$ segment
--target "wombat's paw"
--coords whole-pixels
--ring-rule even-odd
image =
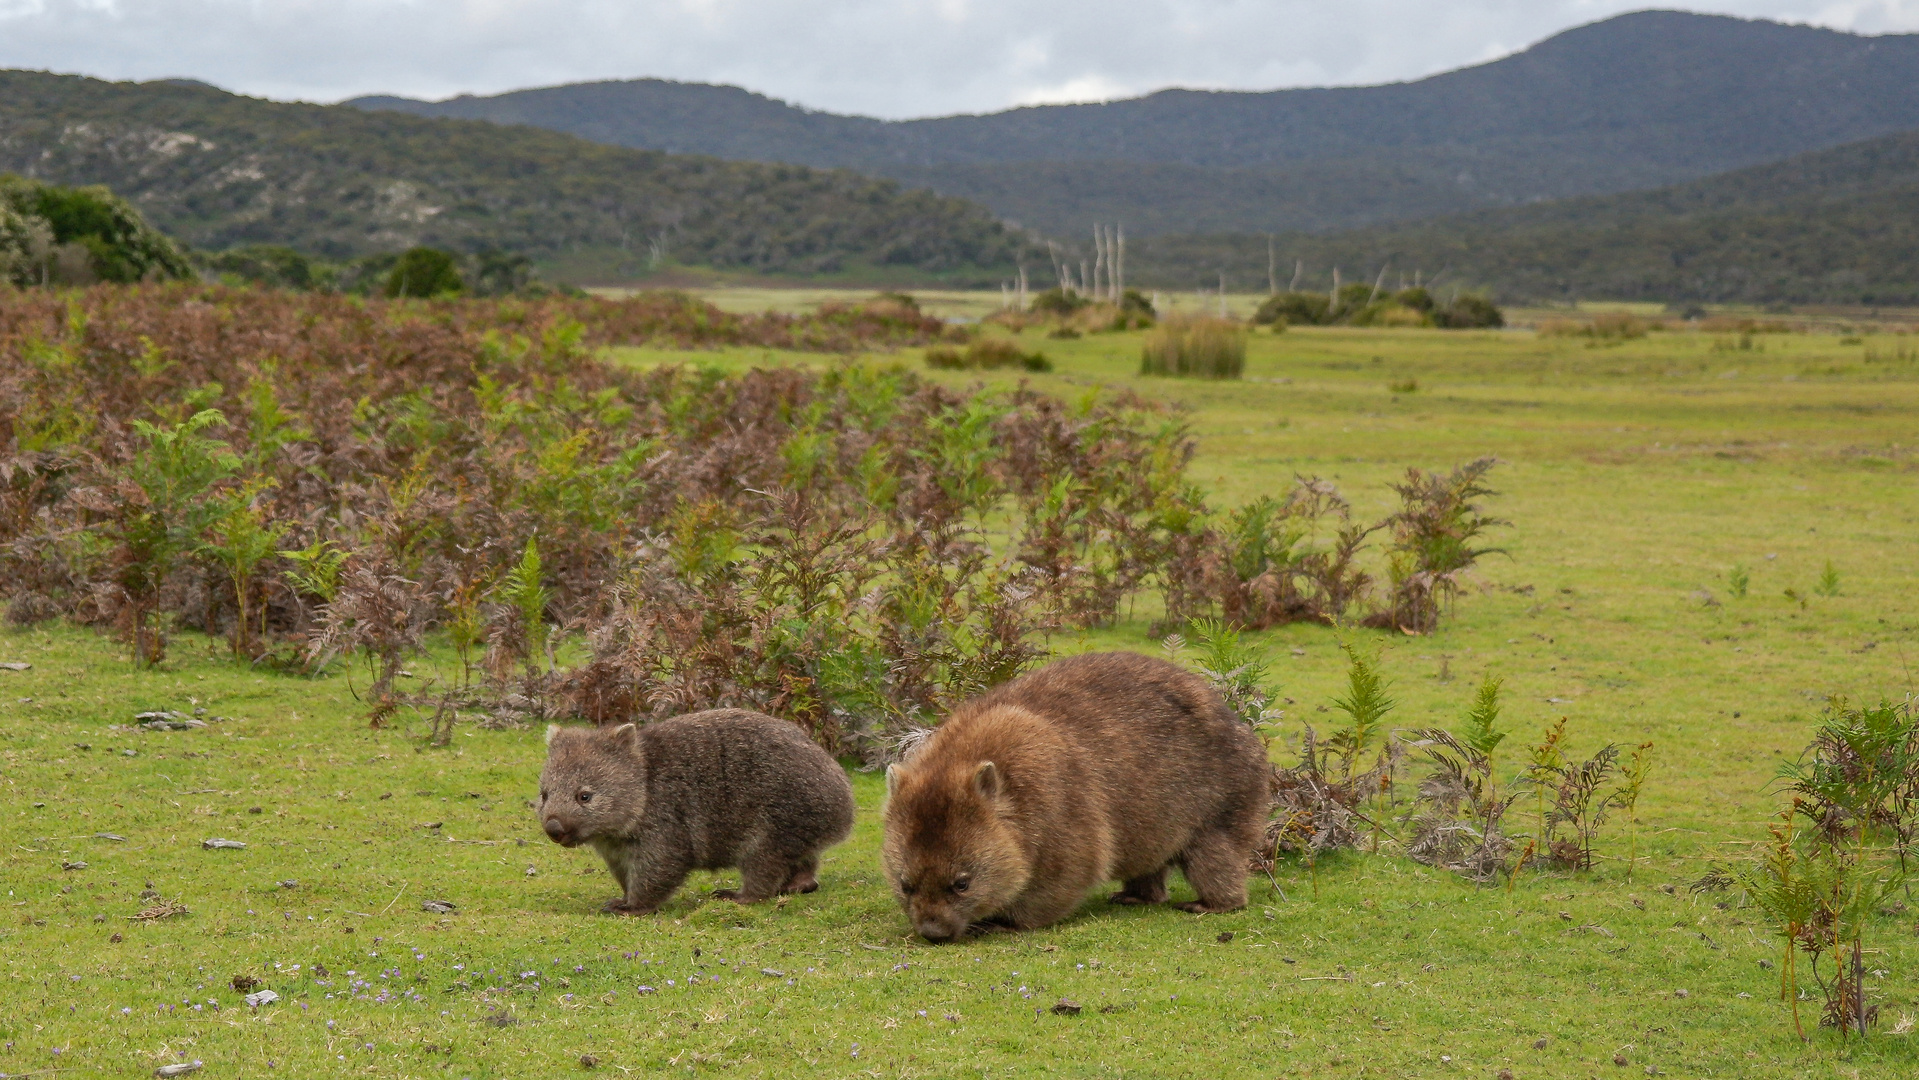
[[[1113,894],[1108,901],[1113,904],[1134,906],[1155,903],[1152,900],[1129,892],[1121,892]]]
[[[1226,913],[1238,910],[1243,906],[1210,905],[1201,901],[1173,904],[1179,910],[1195,914],[1203,914]]]
[[[619,915],[630,915],[637,916],[651,914],[654,909],[641,907],[629,906],[626,902],[624,897],[615,897],[604,904],[601,910],[605,913]]]
[[[820,887],[816,876],[809,874],[795,875],[779,891],[786,894],[807,894],[817,891]]]
[[[739,890],[727,888],[713,890],[711,897],[716,900],[726,900],[736,902],[742,902]]]

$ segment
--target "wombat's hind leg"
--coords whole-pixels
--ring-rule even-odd
[[[1235,911],[1245,907],[1248,899],[1246,881],[1250,853],[1235,831],[1213,830],[1198,834],[1181,854],[1180,861],[1185,876],[1198,895],[1197,901],[1175,905],[1182,910],[1198,914]]]
[[[1157,870],[1125,881],[1122,890],[1110,898],[1112,903],[1126,905],[1142,905],[1162,903],[1169,897],[1165,881],[1167,868],[1163,866]]]
[[[650,907],[641,908],[629,905],[624,896],[616,896],[602,905],[602,911],[608,914],[637,916],[650,914],[657,909]]]
[[[775,896],[788,879],[791,869],[790,861],[776,853],[756,850],[741,860],[741,887],[737,890],[715,890],[714,897],[742,903],[755,903]]]
[[[811,855],[795,862],[786,881],[780,888],[780,893],[793,894],[811,893],[820,887],[817,875],[818,863],[818,855]]]

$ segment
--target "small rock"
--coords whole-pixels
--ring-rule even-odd
[[[536,876],[538,872],[536,866],[529,865],[525,871],[525,876],[531,877]]]
[[[1645,1075],[1650,1076],[1654,1076],[1658,1075],[1658,1069],[1653,1065],[1648,1065],[1644,1067]]]
[[[1515,1073],[1509,1068],[1502,1068],[1496,1075],[1496,1080],[1515,1080]]]
[[[253,806],[248,809],[247,813],[250,815],[258,815],[263,813],[263,807],[259,806]]]
[[[423,902],[420,908],[424,911],[439,914],[450,914],[457,912],[457,905],[444,900],[431,899]]]
[[[1613,1063],[1617,1066],[1625,1066],[1630,1063],[1623,1053],[1616,1053],[1613,1058]]]
[[[1676,893],[1676,886],[1670,883],[1659,885],[1660,890],[1666,894],[1671,895]]]
[[[253,993],[247,994],[244,999],[246,1005],[255,1008],[277,1002],[280,998],[277,993],[269,989],[264,989]]]
[[[203,849],[209,850],[224,849],[244,849],[247,845],[243,842],[217,837],[208,839],[203,841]]]
[[[0,670],[4,670],[21,672],[30,670],[32,666],[30,663],[22,662],[4,662],[0,664]]]
[[[279,881],[277,884],[280,889],[285,890],[291,890],[297,888],[298,884],[297,880],[291,879]]]
[[[1235,936],[1234,932],[1226,931],[1219,934],[1216,940],[1222,944],[1231,942]]]
[[[94,834],[94,838],[118,842],[125,842],[126,838],[120,835],[108,832],[101,832]]]
[[[116,932],[110,936],[109,941],[111,943],[119,943],[123,941],[123,937],[120,933]]]
[[[195,1060],[191,1062],[179,1063],[166,1065],[156,1068],[153,1075],[157,1077],[174,1077],[186,1075],[197,1071],[202,1068],[202,1061]]]
[[[592,1069],[597,1067],[600,1063],[600,1059],[594,1055],[589,1053],[581,1055],[578,1062],[583,1069]]]
[[[1757,965],[1766,970],[1772,970],[1774,966],[1772,961],[1768,959],[1760,959]]]
[[[1682,988],[1674,991],[1674,996],[1681,999],[1690,997],[1689,991]]]
[[[1535,1050],[1543,1050],[1547,1048],[1548,1044],[1548,1038],[1542,1037],[1534,1041],[1532,1045]]]
[[[88,864],[84,861],[63,861],[62,868],[65,871],[71,871],[84,870],[88,868]]]
[[[122,756],[130,758],[138,756],[137,750],[130,748],[128,748],[121,751]]]
[[[1066,998],[1062,998],[1051,1007],[1051,1011],[1054,1015],[1067,1016],[1074,1016],[1081,1014],[1082,1008],[1078,1003]]]
[[[774,977],[783,977],[786,973],[781,970],[769,968],[763,968],[760,972],[763,976]]]
[[[1566,921],[1571,921],[1573,917],[1571,913],[1563,910],[1557,913],[1560,919]]]

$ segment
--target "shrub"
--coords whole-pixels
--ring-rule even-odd
[[[0,281],[17,285],[52,284],[83,285],[98,281],[126,283],[150,280],[183,279],[194,277],[190,261],[172,240],[149,224],[132,205],[103,186],[63,187],[0,173]]]
[[[1163,321],[1147,335],[1142,351],[1141,374],[1238,380],[1243,374],[1246,346],[1245,333],[1238,323],[1231,320],[1200,316],[1180,316]]]
[[[1462,294],[1444,306],[1435,308],[1429,313],[1434,326],[1447,329],[1482,329],[1503,327],[1505,323],[1503,312],[1487,298],[1470,294]]]
[[[453,254],[428,247],[417,247],[404,252],[386,276],[382,291],[386,297],[426,298],[456,295],[465,291],[466,287]]]
[[[1028,309],[1033,312],[1064,316],[1072,314],[1092,304],[1092,300],[1076,292],[1069,292],[1057,286],[1033,295],[1028,304]]]
[[[1288,292],[1275,294],[1262,303],[1250,321],[1257,325],[1323,325],[1328,322],[1329,298],[1325,293]]]
[[[224,280],[267,287],[305,291],[329,287],[335,279],[337,269],[288,247],[272,245],[249,245],[199,257],[201,265]]]
[[[1541,323],[1538,332],[1541,336],[1557,337],[1584,337],[1599,341],[1625,341],[1644,337],[1657,326],[1628,313],[1601,313],[1588,320],[1554,319]]]
[[[1028,352],[1020,348],[1016,340],[1004,337],[982,337],[974,341],[963,351],[949,347],[938,347],[927,350],[924,360],[928,367],[944,370],[993,370],[1017,368],[1033,372],[1046,372],[1052,370],[1051,360],[1041,352]]]

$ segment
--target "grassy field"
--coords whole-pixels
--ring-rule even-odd
[[[1256,881],[1247,911],[1210,917],[1091,904],[1059,927],[936,948],[912,940],[877,870],[878,777],[855,774],[862,815],[853,840],[827,855],[821,892],[752,910],[703,897],[727,876],[699,876],[657,917],[621,920],[595,914],[614,886],[592,855],[546,843],[528,807],[542,755],[539,732],[462,728],[448,750],[426,749],[419,728],[367,731],[344,676],[310,681],[238,670],[211,644],[181,643],[166,670],[135,674],[108,640],[63,627],[0,631],[0,688],[8,842],[3,1073],[143,1076],[162,1062],[204,1060],[204,1075],[541,1076],[596,1069],[621,1075],[1056,1076],[1911,1076],[1919,1064],[1914,1038],[1891,1033],[1919,1015],[1919,911],[1885,916],[1868,939],[1883,1024],[1866,1043],[1793,1039],[1767,928],[1732,895],[1686,891],[1708,866],[1742,858],[1778,801],[1764,792],[1780,761],[1798,754],[1827,696],[1904,696],[1919,662],[1919,350],[1904,336],[1658,334],[1610,346],[1517,333],[1324,330],[1255,335],[1241,384],[1139,380],[1137,334],[1031,341],[1058,366],[1033,384],[1071,397],[1121,386],[1190,404],[1202,451],[1193,471],[1223,506],[1286,488],[1295,472],[1333,478],[1367,517],[1386,513],[1400,472],[1496,454],[1503,548],[1437,635],[1381,638],[1401,728],[1454,722],[1484,672],[1508,679],[1506,772],[1552,719],[1568,717],[1575,751],[1653,741],[1658,763],[1639,811],[1639,865],[1628,870],[1625,821],[1606,826],[1596,871],[1523,873],[1511,891],[1476,886],[1389,855],[1342,857]],[[1276,758],[1337,692],[1344,668],[1330,628],[1298,626],[1261,634],[1287,714]],[[1055,649],[1155,648],[1143,612],[1116,629],[1055,640]],[[130,731],[135,711],[198,706],[226,719],[198,731]],[[820,362],[750,350],[690,355],[624,349],[625,362]],[[282,1001],[251,1011],[229,985],[236,974],[262,980]],[[141,921],[157,898],[184,903],[187,914]],[[1839,575],[1837,596],[1811,594],[1828,562]],[[1750,569],[1750,595],[1729,592],[1733,565]],[[213,836],[245,841],[245,850],[205,850]]]

